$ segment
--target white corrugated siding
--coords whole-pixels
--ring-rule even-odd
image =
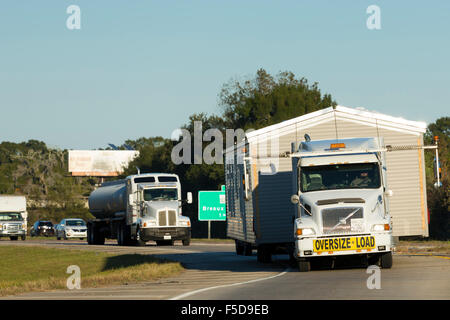
[[[336,138],[336,125],[338,138],[383,137],[386,145],[415,145],[422,144],[422,136],[420,132],[397,127],[393,124],[385,123],[379,124],[373,119],[364,120],[341,112],[330,112],[329,114],[321,115],[312,123],[310,119],[302,125],[302,121],[271,131],[266,131],[260,135],[253,136],[250,143],[252,147],[252,155],[261,154],[270,155],[274,139],[278,139],[279,154],[291,150],[291,142],[299,142],[303,140],[304,134],[308,133],[313,140],[330,139]],[[428,235],[428,229],[424,166],[423,150],[389,152],[386,154],[388,185],[395,195],[390,199],[390,208],[393,219],[394,236]],[[291,160],[287,159],[258,160],[258,170],[265,172],[270,171],[270,162],[277,167],[280,177],[260,176],[259,187],[255,190],[258,194],[259,204],[258,208],[259,212],[259,235],[270,238],[268,242],[286,239],[280,235],[280,230],[288,230],[289,234],[293,233],[291,226],[292,206],[289,201],[292,191],[291,187],[292,183],[289,173],[292,169]]]

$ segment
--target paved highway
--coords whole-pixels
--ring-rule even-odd
[[[392,269],[380,269],[379,288],[369,289],[367,283],[372,287],[377,283],[374,279],[374,273],[367,273],[367,269],[353,264],[336,264],[334,269],[317,269],[307,273],[301,273],[290,266],[285,255],[274,256],[273,262],[268,264],[256,263],[256,256],[237,256],[234,251],[234,244],[193,243],[188,248],[181,245],[158,247],[150,243],[145,247],[119,247],[112,241],[103,246],[89,246],[83,241],[32,240],[23,242],[0,241],[0,245],[21,245],[104,251],[118,253],[134,253],[151,254],[168,259],[182,262],[187,271],[175,277],[133,284],[103,288],[83,288],[79,290],[61,290],[48,292],[21,294],[6,299],[129,299],[135,300],[144,299],[190,299],[245,300],[259,299],[293,300],[302,299],[450,299],[450,258],[448,254],[439,256],[394,255],[394,265]]]

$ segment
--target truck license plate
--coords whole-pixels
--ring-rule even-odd
[[[164,235],[164,240],[171,240],[171,235]]]
[[[366,236],[362,237],[353,237],[331,238],[317,239],[313,241],[314,252],[339,251],[348,250],[371,249],[375,249],[375,238],[372,236]]]

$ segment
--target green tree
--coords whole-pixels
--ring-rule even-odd
[[[434,185],[436,180],[434,166],[435,156],[435,152],[426,152],[427,193],[428,203],[428,207],[430,211],[430,237],[437,239],[446,240],[450,239],[450,179],[449,175],[450,171],[450,117],[441,117],[434,123],[429,124],[424,138],[425,144],[434,144],[434,138],[436,135],[439,139],[439,161],[441,165],[441,169],[442,175],[441,180],[442,186],[437,189]]]
[[[289,71],[281,72],[275,77],[269,74],[263,69],[259,69],[256,74],[255,78],[250,80],[240,81],[232,80],[225,84],[222,89],[219,96],[220,100],[220,104],[223,110],[223,118],[228,128],[241,128],[245,130],[251,128],[256,129],[270,125],[308,113],[328,107],[337,105],[329,94],[322,95],[318,87],[318,82],[310,85],[305,78],[296,79],[295,75]]]

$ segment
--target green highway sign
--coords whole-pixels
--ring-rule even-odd
[[[225,190],[225,186],[222,185],[221,191],[198,191],[198,221],[226,221],[226,211]]]

